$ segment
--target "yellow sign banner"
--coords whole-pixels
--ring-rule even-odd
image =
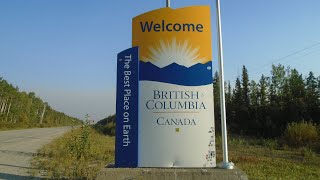
[[[174,62],[184,66],[189,67],[197,63],[201,63],[204,64],[212,60],[211,30],[210,13],[210,6],[193,6],[191,7],[186,7],[177,9],[163,8],[148,12],[133,18],[133,29],[132,36],[133,38],[132,43],[133,47],[139,46],[140,50],[140,60],[144,62],[150,62],[161,68]]]

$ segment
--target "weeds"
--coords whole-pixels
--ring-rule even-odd
[[[89,138],[90,134],[90,130],[88,125],[85,125],[81,127],[81,129],[80,133],[76,133],[75,130],[72,130],[71,135],[71,140],[68,149],[71,155],[73,155],[78,160],[80,160],[82,158],[87,158],[88,151],[90,150],[90,143]]]
[[[318,139],[319,140],[317,128],[315,125],[310,122],[306,122],[302,121],[303,122],[297,123],[294,122],[289,124],[285,132],[284,137],[286,142],[289,146],[296,147],[302,147],[309,146],[307,147],[314,145],[315,141],[316,143]]]
[[[320,156],[310,148],[306,147],[302,148],[290,148],[284,149],[279,146],[278,140],[268,139],[261,139],[249,137],[237,137],[229,136],[228,146],[229,144],[229,157],[230,161],[234,162],[236,167],[240,168],[248,175],[249,179],[283,179],[287,180],[296,179],[320,179],[320,170],[319,172],[320,164]],[[221,137],[217,136],[217,162],[222,162],[222,156]]]
[[[62,137],[55,140],[41,149],[38,156],[34,158],[32,165],[41,171],[36,173],[44,173],[46,178],[61,179],[94,179],[98,171],[102,169],[105,165],[114,161],[114,138],[112,137],[105,136],[97,132],[89,126],[84,126],[81,128],[75,129],[71,132],[66,134]]]

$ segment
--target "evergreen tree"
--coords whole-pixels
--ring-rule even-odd
[[[291,121],[295,121],[304,120],[306,117],[306,112],[305,93],[305,86],[304,81],[302,76],[296,69],[292,69],[290,75],[288,79],[288,83],[290,90],[291,100],[287,99],[288,103],[284,105],[288,108],[289,108],[288,115],[290,116],[285,116],[287,117],[289,122]]]
[[[267,106],[267,88],[268,84],[267,79],[264,75],[262,75],[259,82],[259,88],[260,86],[259,95],[259,102],[260,106],[265,107]]]
[[[213,80],[214,102],[214,111],[215,121],[216,131],[220,132],[221,130],[221,122],[220,117],[221,119],[220,104],[220,84],[219,75],[217,71],[214,74]]]
[[[318,91],[320,91],[320,75],[317,79],[318,83]]]
[[[242,88],[243,98],[244,104],[248,109],[250,104],[250,100],[249,96],[250,90],[249,77],[248,72],[245,66],[243,66],[242,71]]]
[[[286,77],[285,79],[286,72],[284,66],[283,66],[279,64],[278,66],[272,65],[271,76],[270,90],[269,94],[270,102],[272,106],[278,106],[281,100],[282,92],[285,83]]]
[[[232,91],[233,93],[230,81],[228,81],[228,93],[230,96],[229,95],[229,100],[232,101],[232,95],[233,97]]]
[[[267,95],[268,93],[268,78],[263,75],[262,75],[259,81],[258,88],[258,107],[256,117],[256,131],[257,131],[256,135],[263,136],[267,136],[270,132],[269,128],[272,128],[271,123],[272,122],[270,116],[271,115],[267,112],[270,112]]]
[[[243,121],[243,116],[242,114],[244,106],[243,96],[241,82],[239,78],[236,79],[235,87],[233,91],[233,102],[234,110],[233,114],[235,118],[233,119],[229,125],[229,126],[233,128],[233,132],[239,133],[243,133],[246,129]]]
[[[249,77],[248,72],[245,66],[243,66],[242,71],[242,79],[241,83],[242,93],[242,99],[243,103],[238,111],[238,116],[241,123],[240,126],[241,124],[242,133],[249,133],[251,132],[253,127],[252,127],[254,123],[253,124],[253,120],[250,116],[250,88]]]
[[[252,80],[250,84],[250,103],[251,101],[250,107],[253,109],[257,110],[259,106],[259,91],[258,84],[256,84],[256,82]]]
[[[235,120],[235,114],[234,107],[235,107],[233,103],[233,92],[230,81],[229,80],[226,86],[226,112],[228,125],[233,124]]]
[[[236,106],[240,106],[243,105],[244,101],[243,102],[242,90],[241,83],[239,78],[236,79],[235,88],[233,94],[234,95],[233,98],[233,102]]]
[[[276,136],[280,136],[283,130],[284,125],[283,121],[285,121],[285,117],[283,117],[284,113],[283,112],[283,105],[282,107],[283,102],[282,98],[284,97],[283,94],[284,87],[286,80],[286,72],[285,67],[279,64],[278,66],[272,65],[271,76],[271,78],[269,86],[269,94],[270,106],[268,109],[268,116],[266,120],[266,122],[267,136],[272,137]]]
[[[250,121],[248,123],[248,133],[254,135],[256,134],[257,129],[258,129],[260,124],[259,113],[259,89],[258,84],[254,81],[252,80],[250,83],[250,101],[249,116],[248,116]]]
[[[220,83],[219,76],[218,72],[216,72],[214,73],[213,82],[214,98],[214,105],[217,106],[220,104]]]
[[[276,65],[278,66],[272,65],[271,76],[269,77],[262,75],[258,84],[254,81],[249,81],[249,75],[247,69],[243,66],[241,79],[237,77],[235,83],[233,90],[230,82],[226,84],[226,96],[227,114],[228,126],[232,132],[242,134],[269,137],[278,137],[282,135],[288,124],[293,121],[309,120],[313,119],[313,122],[319,123],[320,117],[320,75],[317,79],[311,71],[305,80],[302,75],[296,69],[286,68],[282,65]],[[219,122],[220,118],[220,104],[219,93],[219,80],[218,75],[216,72],[214,78],[215,100],[215,110],[217,107],[216,114],[219,114],[218,119],[216,116],[216,122]]]
[[[313,72],[310,72],[308,77],[306,79],[306,94],[305,99],[308,112],[309,118],[310,119],[316,122],[319,122],[320,114],[320,108],[319,110],[320,104],[320,92],[318,86],[319,85],[317,79],[315,77]]]
[[[232,93],[232,89],[230,81],[229,80],[227,84],[226,82],[226,103],[227,110],[231,108],[232,104],[232,95],[233,97]]]

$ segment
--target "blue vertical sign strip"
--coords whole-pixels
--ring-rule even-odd
[[[139,60],[139,47],[133,47],[122,52],[118,54],[117,65],[117,91],[116,114],[116,138],[115,161],[115,167],[131,167],[137,167],[138,161],[138,96],[138,84],[139,74],[138,70]]]

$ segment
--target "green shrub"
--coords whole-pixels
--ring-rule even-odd
[[[32,164],[34,171],[32,172],[35,177],[38,173],[48,179],[94,179],[96,175],[105,165],[114,161],[114,148],[115,138],[113,137],[103,135],[97,132],[92,128],[84,126],[83,128],[78,128],[71,132],[66,133],[65,135],[56,139],[49,144],[45,145],[33,159]]]
[[[287,128],[284,135],[285,141],[289,146],[296,147],[308,146],[312,145],[317,142],[317,141],[319,137],[318,136],[317,127],[313,124],[311,122],[307,122],[303,121],[298,123],[295,122],[288,124]]]
[[[80,129],[80,132],[77,132],[73,129],[71,133],[71,139],[70,144],[68,148],[69,152],[79,160],[79,159],[83,158],[82,157],[86,159],[86,157],[90,148],[89,135],[90,137],[90,127],[86,124],[87,125],[83,125]]]

